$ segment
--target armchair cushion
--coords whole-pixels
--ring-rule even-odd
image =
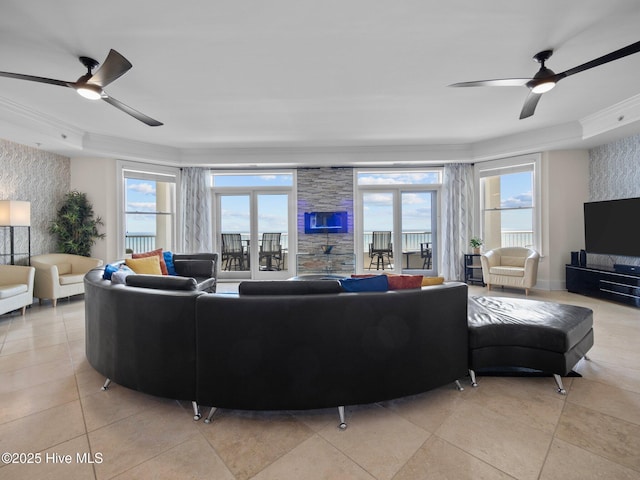
[[[11,284],[9,285],[0,285],[0,299],[9,298],[22,293],[26,293],[28,290],[28,286],[25,284]]]

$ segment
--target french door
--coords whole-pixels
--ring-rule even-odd
[[[290,248],[290,232],[295,231],[295,226],[291,226],[291,220],[294,216],[290,215],[292,199],[289,192],[277,191],[262,191],[254,189],[249,189],[215,194],[216,216],[216,236],[217,251],[221,253],[219,273],[221,279],[268,279],[289,278],[294,268],[292,261],[295,255]],[[239,235],[241,242],[241,251],[230,249],[231,241],[237,239]],[[270,238],[265,243],[264,238]]]
[[[380,188],[373,187],[359,190],[359,209],[361,221],[357,225],[358,230],[356,237],[360,239],[357,246],[359,262],[358,270],[367,273],[380,273],[387,271],[398,273],[412,273],[432,274],[437,271],[437,221],[436,208],[437,190],[430,190],[386,187]],[[388,255],[376,245],[374,249],[374,235],[379,238],[385,232],[390,235],[391,242]]]

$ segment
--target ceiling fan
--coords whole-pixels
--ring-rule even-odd
[[[513,78],[475,81],[456,83],[448,86],[455,87],[498,86],[525,86],[530,89],[529,95],[526,99],[519,118],[523,119],[533,115],[542,94],[550,90],[561,80],[566,77],[610,62],[624,57],[633,54],[640,52],[640,41],[639,41],[580,65],[565,71],[557,74],[545,66],[545,62],[551,57],[553,50],[546,50],[538,53],[532,58],[542,65],[533,78]]]
[[[112,48],[107,57],[100,68],[93,74],[92,70],[100,64],[92,58],[82,56],[78,59],[87,69],[87,73],[83,75],[75,82],[71,82],[29,75],[0,71],[0,77],[6,77],[73,88],[83,97],[93,100],[101,99],[149,126],[160,126],[164,124],[136,110],[108,95],[103,89],[105,87],[128,71],[133,66],[126,58]]]

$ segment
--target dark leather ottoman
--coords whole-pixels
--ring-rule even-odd
[[[469,365],[472,385],[476,387],[475,371],[482,368],[495,367],[523,367],[553,374],[560,394],[566,393],[562,384],[561,376],[567,375],[579,360],[584,357],[593,344],[593,310],[584,307],[525,299],[497,297],[473,296],[468,299],[469,351]]]

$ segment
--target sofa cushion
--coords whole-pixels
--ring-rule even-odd
[[[387,291],[389,288],[389,283],[387,275],[375,275],[377,276],[354,278],[347,278],[339,280],[339,281],[342,286],[343,290],[348,292]]]
[[[290,281],[289,280],[275,281],[245,281],[240,283],[238,289],[240,295],[295,295],[341,293],[343,290],[338,280],[328,280]]]
[[[135,259],[144,258],[154,256],[158,257],[159,264],[162,275],[168,275],[167,267],[165,262],[162,248],[160,248],[155,250],[147,252],[141,253],[133,253],[131,258]]]
[[[422,284],[423,276],[421,275],[387,275],[388,277],[389,290],[396,290],[417,288],[421,288]]]
[[[169,275],[177,275],[174,264],[173,259],[173,253],[170,251],[163,251],[163,256],[166,266]]]
[[[127,276],[135,274],[129,267],[124,266],[112,274],[111,279],[112,284],[125,284]]]
[[[524,277],[524,268],[520,267],[510,266],[495,266],[490,268],[489,273],[495,275],[499,275],[517,277]]]
[[[140,274],[145,274],[162,275],[161,269],[158,255],[153,255],[155,256],[151,256],[133,259],[125,259],[126,265],[132,269],[135,273]]]
[[[181,290],[192,291],[197,290],[197,284],[195,278],[174,276],[134,274],[126,276],[126,285],[136,287],[167,290]]]
[[[72,267],[71,263],[57,263],[56,265],[58,272],[59,275],[69,274],[72,273]]]
[[[70,274],[60,275],[59,278],[59,284],[62,285],[70,285],[75,284],[82,283],[84,279],[84,274],[80,273],[81,274]]]
[[[501,255],[501,265],[504,266],[520,267],[524,268],[526,257]]]
[[[0,286],[0,299],[8,298],[17,295],[28,292],[28,288],[26,284],[10,284],[8,285],[4,285]]]

